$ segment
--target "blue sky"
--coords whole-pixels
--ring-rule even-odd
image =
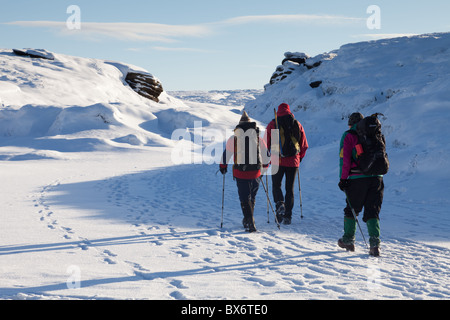
[[[413,1],[393,0],[300,1],[234,0],[221,1],[211,0],[173,0],[155,1],[133,0],[122,1],[84,0],[18,0],[3,2],[0,14],[0,48],[43,48],[56,53],[126,62],[146,69],[160,79],[167,90],[262,89],[283,58],[284,51],[304,52],[312,56],[333,50],[346,43],[372,40],[387,36],[403,35],[450,31],[450,0]],[[68,29],[67,20],[73,17],[73,12],[66,13],[69,5],[76,5],[80,10],[80,29]],[[376,5],[380,10],[379,29],[368,29],[367,20],[373,18],[375,13],[366,11],[370,5]]]

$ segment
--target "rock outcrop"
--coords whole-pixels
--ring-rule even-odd
[[[282,64],[277,67],[275,72],[273,73],[269,83],[266,86],[272,85],[281,81],[287,78],[291,73],[300,71],[304,72],[311,69],[319,67],[323,61],[312,58],[308,55],[304,53],[298,52],[287,52],[283,55],[286,57],[282,60]],[[312,88],[316,88],[321,85],[321,81],[316,81],[310,84]]]
[[[269,85],[272,85],[276,83],[285,79],[289,75],[296,70],[300,68],[304,68],[307,70],[305,66],[306,60],[310,57],[306,54],[297,52],[294,53],[290,52],[286,52],[284,55],[285,57],[282,62],[282,64],[277,67],[275,72],[272,75],[270,80]]]
[[[109,62],[105,62],[114,66],[121,71],[125,78],[124,79],[125,83],[129,85],[132,89],[140,95],[155,102],[159,102],[159,97],[164,90],[160,81],[151,74],[143,70],[137,70],[121,63]],[[50,52],[43,49],[31,49],[28,48],[24,49],[13,49],[13,53],[18,56],[32,58],[36,58],[50,60],[55,60],[55,56]]]
[[[159,80],[149,73],[142,72],[136,71],[131,71],[126,74],[125,80],[129,85],[132,89],[142,96],[159,103],[159,97],[163,90],[162,84]]]
[[[17,49],[13,49],[14,53],[19,56],[23,56],[33,58],[45,59],[50,60],[54,60],[55,58],[53,54],[43,49],[22,49],[24,50]]]

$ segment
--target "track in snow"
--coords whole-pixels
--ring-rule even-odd
[[[224,228],[220,228],[222,179],[220,174],[215,176],[216,166],[198,165],[186,165],[119,176],[86,184],[67,185],[59,181],[44,188],[36,205],[43,224],[58,232],[72,246],[77,246],[83,251],[95,249],[100,263],[127,265],[133,275],[132,280],[164,284],[160,297],[172,299],[339,299],[376,299],[383,298],[406,299],[450,298],[450,285],[447,269],[449,250],[404,239],[382,238],[382,257],[377,259],[368,256],[362,242],[358,241],[356,253],[346,253],[335,245],[342,232],[339,198],[320,198],[321,190],[303,188],[305,219],[300,220],[298,212],[294,213],[293,224],[277,229],[271,212],[267,223],[267,206],[264,190],[260,187],[255,216],[259,233],[249,234],[244,232],[241,225],[241,216],[236,187],[229,174],[226,180]],[[83,210],[95,210],[100,219],[111,219],[128,226],[128,234],[124,236],[101,238],[84,234],[84,230],[60,223],[58,217],[65,214],[59,204],[78,206],[84,201]],[[142,252],[138,257],[126,252],[136,244]],[[89,195],[96,200],[85,199]]]

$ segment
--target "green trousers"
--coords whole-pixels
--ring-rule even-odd
[[[369,241],[370,247],[378,247],[380,244],[380,228],[379,219],[373,218],[374,219],[369,219],[366,223],[369,235]],[[344,234],[342,238],[343,242],[347,244],[354,243],[355,239],[356,227],[356,219],[348,217],[344,217]]]

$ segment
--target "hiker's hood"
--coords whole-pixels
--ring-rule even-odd
[[[290,106],[288,104],[284,103],[283,103],[279,105],[277,113],[277,116],[281,117],[282,116],[286,115],[291,114]]]

